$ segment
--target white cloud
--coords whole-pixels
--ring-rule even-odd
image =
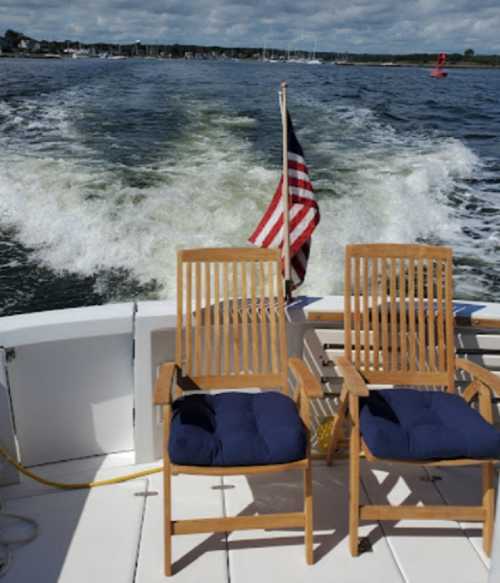
[[[497,0],[440,0],[335,0],[312,0],[302,3],[292,3],[288,0],[255,0],[251,2],[239,0],[143,0],[140,4],[135,0],[74,0],[69,4],[64,0],[2,0],[0,7],[0,20],[5,28],[14,28],[36,38],[77,38],[85,42],[102,41],[130,42],[140,37],[143,42],[214,44],[232,46],[261,46],[264,38],[267,46],[311,49],[314,42],[323,50],[339,51],[402,52],[435,52],[439,50],[462,52],[469,45],[478,52],[489,53],[499,50],[500,6]]]

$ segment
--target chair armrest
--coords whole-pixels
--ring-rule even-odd
[[[295,357],[293,357],[288,360],[289,367],[299,384],[299,390],[303,391],[303,392],[307,398],[319,398],[323,396],[323,391],[320,383],[316,376],[313,374],[302,359]]]
[[[351,362],[344,356],[340,356],[335,361],[335,362],[343,376],[344,380],[344,385],[350,394],[359,397],[365,397],[369,395],[369,390],[364,380]]]
[[[171,403],[171,391],[178,367],[177,367],[176,363],[170,362],[162,364],[156,381],[154,393],[154,405],[166,405]]]
[[[492,390],[496,395],[500,397],[500,378],[481,366],[468,360],[460,358],[456,358],[455,363],[456,367],[466,371],[473,377]]]

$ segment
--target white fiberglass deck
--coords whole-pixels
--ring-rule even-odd
[[[265,582],[269,581],[363,583],[422,582],[487,583],[489,561],[482,552],[480,525],[441,521],[402,521],[398,523],[367,523],[361,527],[361,536],[368,537],[371,549],[355,559],[348,552],[347,520],[347,461],[339,461],[329,468],[319,461],[314,463],[315,565],[308,567],[305,563],[302,531],[296,529],[279,531],[249,531],[236,533],[180,536],[174,537],[174,582]],[[163,576],[162,537],[162,475],[157,474],[123,484],[98,488],[88,491],[56,491],[23,478],[21,484],[3,488],[1,494],[7,512],[19,513],[36,519],[41,527],[35,542],[14,551],[13,565],[4,580],[8,583],[101,583],[154,583],[168,580]],[[224,478],[176,476],[173,483],[174,519],[300,510],[302,481],[300,472],[265,476]],[[374,470],[362,467],[363,498],[373,503],[410,504],[473,504],[478,502],[480,470],[475,468],[432,469],[431,473],[420,467],[385,465]],[[154,465],[134,466],[131,452],[38,467],[36,473],[57,480],[78,481],[111,477]]]

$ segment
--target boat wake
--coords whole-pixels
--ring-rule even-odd
[[[0,101],[0,144],[5,152],[0,161],[0,227],[11,232],[28,251],[28,258],[62,276],[68,272],[89,276],[101,274],[94,282],[94,292],[119,301],[137,294],[143,297],[173,297],[175,292],[175,251],[179,247],[244,245],[275,189],[279,178],[279,125],[272,129],[276,133],[271,155],[256,147],[258,131],[263,131],[258,113],[238,113],[220,100],[170,99],[169,108],[183,108],[185,122],[155,141],[154,156],[147,149],[145,136],[136,131],[133,147],[113,138],[114,129],[101,120],[93,122],[88,105],[93,97],[73,88],[42,99],[25,98],[13,103]],[[488,297],[490,280],[481,266],[492,260],[500,242],[492,224],[498,205],[489,194],[499,185],[483,187],[489,170],[462,141],[437,135],[398,132],[382,115],[371,109],[304,99],[298,103],[297,130],[304,147],[321,210],[322,221],[315,233],[307,280],[300,292],[315,295],[342,293],[344,245],[351,242],[403,242],[426,241],[454,245],[458,258],[457,295]],[[106,274],[117,270],[126,273],[134,286],[103,290],[112,284]],[[93,123],[91,138],[82,129]],[[484,229],[493,230],[484,237]]]

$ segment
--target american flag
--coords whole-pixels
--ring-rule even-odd
[[[320,219],[319,207],[314,198],[313,188],[310,180],[307,166],[305,162],[302,148],[295,134],[289,113],[287,111],[288,135],[288,175],[289,197],[289,229],[292,288],[296,288],[304,281],[311,244],[311,236]],[[282,176],[272,199],[256,229],[249,238],[250,242],[259,247],[278,247],[283,250],[284,221],[282,192],[283,176]]]

